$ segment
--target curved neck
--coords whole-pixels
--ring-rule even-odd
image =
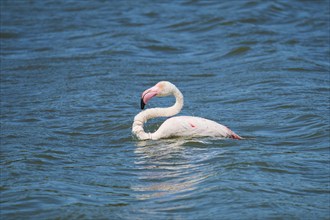
[[[155,108],[149,109],[142,111],[138,114],[135,116],[132,128],[132,131],[136,136],[139,140],[143,140],[152,139],[152,134],[154,133],[146,133],[143,128],[143,124],[148,121],[147,120],[158,117],[169,117],[178,114],[181,110],[183,106],[184,101],[182,93],[175,87],[173,91],[173,95],[175,96],[176,101],[174,105],[170,107],[164,108]]]

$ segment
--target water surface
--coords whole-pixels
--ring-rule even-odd
[[[172,2],[130,1],[5,1],[1,2],[1,79],[1,218],[6,219],[330,219],[330,196],[329,192],[330,172],[329,132],[330,90],[329,1],[176,1]],[[222,123],[247,139],[243,141],[207,139],[173,139],[139,142],[130,134],[133,117],[139,112],[140,93],[161,80],[167,80],[177,85],[185,96],[185,106],[180,115],[191,115],[205,117]],[[152,99],[148,107],[172,105],[174,98]],[[155,130],[165,118],[148,121],[146,126],[149,131]]]

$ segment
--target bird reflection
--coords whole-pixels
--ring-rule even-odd
[[[137,147],[134,153],[137,155],[135,163],[141,171],[138,178],[140,184],[133,186],[132,189],[138,192],[138,199],[143,200],[147,199],[164,197],[166,196],[175,194],[179,197],[184,195],[196,189],[199,182],[203,181],[206,177],[194,160],[194,156],[189,153],[189,147],[183,145],[193,141],[189,140],[171,139],[173,140],[151,141],[142,141],[137,143]]]

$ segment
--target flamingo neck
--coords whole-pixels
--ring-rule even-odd
[[[181,110],[183,106],[184,101],[182,93],[175,87],[173,90],[173,94],[175,97],[176,101],[174,105],[170,107],[164,108],[153,108],[142,111],[138,114],[135,116],[132,128],[132,131],[136,136],[139,140],[144,140],[153,139],[152,136],[155,133],[147,133],[144,131],[143,124],[145,123],[150,119],[160,117],[170,117],[179,113]]]

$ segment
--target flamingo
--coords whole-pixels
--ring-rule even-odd
[[[189,116],[181,116],[171,117],[179,113],[183,107],[184,99],[182,94],[178,88],[173,84],[167,81],[160,81],[154,86],[146,90],[142,93],[141,106],[142,111],[135,116],[132,128],[132,133],[140,140],[156,140],[165,138],[180,137],[217,137],[222,138],[243,139],[241,137],[225,126],[211,120],[199,117]],[[176,101],[173,106],[165,108],[154,108],[143,110],[148,101],[154,97],[162,97],[169,96],[171,95],[175,96]],[[154,133],[146,133],[144,130],[143,125],[147,120],[159,117],[169,117]]]

